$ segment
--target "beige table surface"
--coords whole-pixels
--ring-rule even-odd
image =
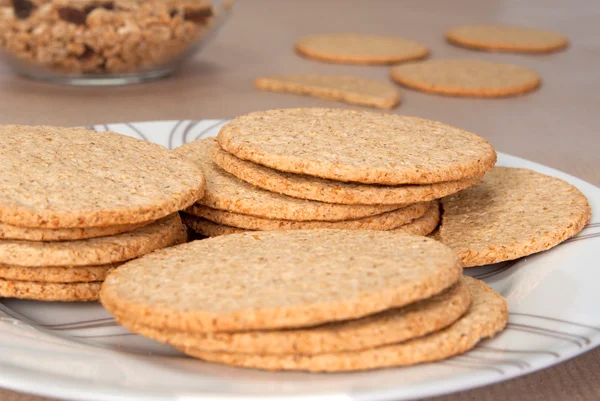
[[[42,84],[17,77],[0,64],[0,123],[71,125],[169,119],[226,118],[259,109],[306,106],[337,106],[337,104],[292,95],[265,93],[253,89],[252,80],[260,74],[307,72],[356,75],[386,80],[388,71],[387,67],[362,67],[325,64],[303,59],[293,54],[292,45],[299,35],[331,31],[346,31],[398,35],[419,40],[431,46],[434,58],[477,58],[517,63],[532,67],[542,75],[543,85],[539,91],[518,98],[481,100],[440,97],[402,89],[403,103],[394,112],[431,118],[471,130],[487,138],[500,150],[560,169],[600,186],[600,133],[598,129],[600,104],[600,0],[565,1],[557,0],[458,0],[390,1],[316,0],[289,1],[277,0],[239,0],[231,19],[216,40],[179,74],[169,79],[137,86],[118,88],[71,88]],[[553,368],[503,383],[435,399],[439,401],[494,400],[600,400],[600,348]],[[456,48],[444,43],[442,33],[450,25],[489,21],[507,22],[555,29],[566,33],[573,43],[569,50],[557,54],[537,56],[482,53]],[[0,401],[41,401],[41,398],[0,390]]]

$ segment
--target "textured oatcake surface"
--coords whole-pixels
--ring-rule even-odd
[[[379,214],[402,207],[404,205],[341,205],[298,199],[263,190],[253,186],[220,169],[212,160],[212,152],[217,145],[214,138],[208,138],[190,143],[173,151],[184,156],[198,164],[204,172],[207,182],[206,195],[197,203],[215,209],[266,218],[300,221],[312,220],[327,221],[333,221],[359,218]],[[193,206],[185,210],[191,214],[196,214]]]
[[[529,68],[518,65],[496,63],[480,60],[430,60],[422,62],[409,63],[393,67],[391,71],[391,78],[398,83],[412,88],[428,92],[446,95],[480,97],[499,97],[519,95],[535,89],[541,84],[541,78],[537,73]]]
[[[296,221],[276,219],[269,219],[223,211],[202,206],[194,206],[193,211],[195,215],[219,224],[251,230],[269,231],[274,230],[329,229],[372,230],[390,230],[398,228],[403,225],[407,224],[424,215],[430,206],[430,202],[421,202],[378,215],[366,217],[358,219],[329,222],[323,221]]]
[[[85,239],[114,235],[132,231],[141,226],[151,223],[149,222],[101,227],[90,227],[60,228],[41,228],[21,227],[5,224],[0,222],[0,239],[12,239],[32,241],[61,241]]]
[[[425,184],[458,180],[479,175],[492,168],[496,160],[496,154],[492,146],[482,138],[472,133],[437,122],[419,118],[352,110],[313,108],[279,109],[251,113],[234,119],[220,130],[217,140],[223,149],[237,157],[281,171],[310,175],[335,180],[389,185],[408,184]]]
[[[110,271],[120,265],[120,263],[113,263],[113,264],[90,266],[51,266],[31,267],[4,265],[0,265],[0,278],[7,280],[26,281],[45,283],[75,283],[100,282],[104,280]]]
[[[80,266],[110,264],[135,258],[172,244],[181,239],[182,234],[185,230],[177,213],[175,213],[146,226],[141,227],[133,231],[112,236],[95,238],[83,240],[56,242],[37,242],[17,240],[0,240],[0,264],[31,267],[40,266]]]
[[[403,366],[439,360],[463,353],[474,347],[481,339],[493,336],[504,328],[509,318],[505,299],[481,281],[466,277],[465,278],[471,294],[472,303],[468,311],[456,322],[444,329],[413,340],[357,351],[350,351],[312,355],[284,355],[218,352],[204,351],[194,347],[177,347],[184,352],[204,360],[231,365],[268,370],[300,370],[322,372],[353,371],[375,369],[396,366]]]
[[[518,258],[548,249],[571,237],[583,229],[591,215],[591,209],[586,198],[578,189],[564,181],[529,170],[517,168],[497,167],[485,176],[481,183],[455,195],[442,199],[443,213],[438,239],[455,250],[466,267],[485,265]]]
[[[204,188],[204,179],[198,168],[188,161],[158,145],[110,132],[95,132],[80,128],[37,127],[6,125],[0,127],[0,158],[2,165],[0,172],[0,222],[20,227],[52,228],[91,227],[141,223],[158,219],[189,206],[202,196]]]
[[[568,38],[564,35],[560,33],[542,29],[517,26],[503,25],[464,25],[451,28],[446,33],[446,37],[449,42],[462,46],[476,49],[500,51],[531,53],[544,53],[556,51],[564,48],[568,46]]]
[[[296,43],[295,48],[298,53],[307,57],[323,61],[340,63],[361,64],[391,64],[409,60],[419,59],[428,56],[429,50],[426,46],[415,41],[394,37],[346,33],[332,33],[307,36],[300,38]]]
[[[58,301],[63,302],[86,301],[97,301],[101,285],[101,282],[71,283],[47,283],[23,281],[16,281],[0,279],[0,298],[12,298],[29,299],[41,301]]]
[[[214,147],[213,160],[218,166],[242,180],[263,189],[302,199],[308,199],[331,203],[348,204],[406,204],[434,200],[452,194],[480,182],[481,176],[477,176],[454,181],[420,185],[399,185],[393,186],[353,183],[324,179],[307,175],[283,172],[254,163],[240,159],[226,152],[219,147]]]
[[[110,313],[136,323],[157,328],[199,332],[232,331],[306,326],[361,317],[393,307],[398,307],[436,295],[453,284],[462,276],[462,268],[454,252],[442,244],[425,237],[416,237],[378,231],[320,230],[250,232],[206,239],[159,251],[123,265],[108,276],[102,290],[102,303]]]
[[[159,341],[182,347],[192,347],[208,351],[234,352],[264,354],[307,354],[311,355],[323,353],[365,349],[392,343],[401,342],[439,330],[455,322],[470,307],[471,297],[467,285],[460,279],[457,284],[440,294],[429,299],[401,308],[392,309],[362,318],[300,329],[260,331],[250,331],[234,333],[188,333],[179,331],[160,330],[116,318],[119,322],[132,331]]]
[[[276,92],[283,92],[306,95],[327,100],[335,100],[351,104],[387,109],[391,109],[400,103],[400,94],[396,87],[388,82],[373,80],[350,76],[307,74],[297,74],[293,75],[262,77],[255,80],[255,86],[259,89]]]

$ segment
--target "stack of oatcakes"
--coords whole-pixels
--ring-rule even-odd
[[[494,166],[496,154],[492,146],[482,138],[469,132],[436,122],[417,118],[350,110],[309,108],[272,110],[252,113],[235,119],[222,128],[216,139],[210,138],[184,145],[174,151],[202,167],[207,180],[206,196],[189,208],[183,216],[184,222],[195,231],[209,237],[246,231],[314,229],[393,230],[426,236],[438,226],[440,215],[438,199],[477,184],[486,172]]]
[[[156,250],[187,241],[187,234],[177,212],[196,202],[204,193],[205,181],[200,170],[190,162],[155,144],[109,132],[98,133],[78,128],[0,126],[0,158],[1,162],[0,179],[0,296],[51,301],[97,301],[101,283],[110,271],[121,264]]]

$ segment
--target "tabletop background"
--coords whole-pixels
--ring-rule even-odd
[[[402,89],[403,102],[393,113],[419,116],[437,120],[475,132],[492,142],[497,150],[529,159],[565,171],[600,187],[600,134],[598,130],[600,99],[600,0],[563,1],[559,0],[418,0],[396,1],[309,0],[295,1],[261,0],[239,0],[234,9],[234,13],[216,40],[176,75],[165,80],[129,87],[77,88],[49,85],[17,77],[4,65],[0,63],[0,123],[62,125],[66,126],[168,119],[226,118],[261,109],[316,106],[349,107],[339,104],[292,95],[261,92],[253,88],[253,80],[262,74],[311,73],[347,74],[385,80],[388,75],[388,68],[326,64],[304,59],[294,54],[293,43],[300,35],[325,32],[352,32],[395,35],[417,40],[431,46],[433,58],[474,58],[520,64],[534,68],[544,80],[541,89],[525,96],[503,99],[467,99],[436,96]],[[436,401],[573,400],[600,400],[600,347],[587,354],[558,366],[504,383],[432,399]],[[486,22],[512,23],[557,30],[567,34],[572,43],[568,50],[550,55],[524,55],[478,52],[457,48],[444,43],[443,31],[454,24]],[[49,399],[0,390],[0,401],[45,401]]]

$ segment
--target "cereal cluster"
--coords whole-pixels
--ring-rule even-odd
[[[181,56],[208,31],[215,17],[215,9],[210,3],[199,0],[0,0],[0,48],[19,60],[38,66],[72,74],[119,74],[143,71],[165,65]]]

